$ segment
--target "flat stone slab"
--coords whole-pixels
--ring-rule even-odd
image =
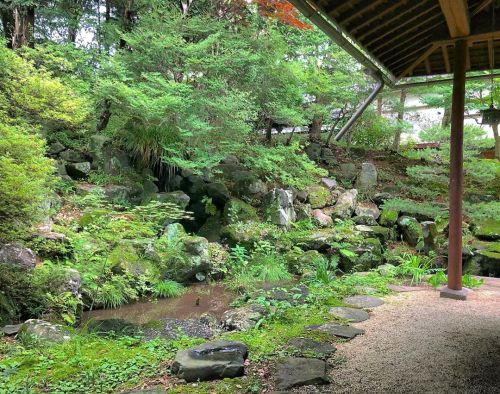
[[[365,311],[361,309],[346,307],[332,307],[329,311],[329,313],[337,317],[354,322],[361,322],[369,319],[369,314]]]
[[[287,390],[296,387],[311,385],[325,384],[329,383],[326,373],[326,365],[325,361],[316,359],[304,358],[288,357],[281,363],[277,365],[277,372],[276,385],[278,390]]]
[[[22,326],[22,324],[18,324],[14,325],[8,325],[4,326],[1,330],[5,335],[9,336],[14,335],[18,333]]]
[[[304,355],[311,354],[318,357],[326,357],[332,354],[337,350],[335,346],[327,342],[321,342],[313,340],[309,338],[294,338],[289,341],[289,345],[297,349]]]
[[[244,375],[244,362],[248,355],[248,348],[244,343],[235,341],[213,341],[185,350],[178,351],[172,365],[172,372],[180,378],[189,382],[204,381],[216,379],[232,378]]]
[[[365,332],[363,329],[359,329],[351,326],[341,325],[334,323],[328,323],[316,326],[312,326],[306,327],[312,331],[320,331],[328,334],[334,336],[347,339],[351,339]]]
[[[343,299],[343,302],[350,305],[361,308],[372,308],[377,307],[385,303],[382,299],[376,297],[364,295],[356,295],[354,296],[347,297]]]

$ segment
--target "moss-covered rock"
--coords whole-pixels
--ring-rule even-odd
[[[311,250],[304,252],[292,251],[287,254],[286,258],[288,267],[290,272],[297,275],[303,275],[314,271],[317,266],[322,263],[326,262],[327,258],[316,250]]]
[[[391,227],[395,225],[397,221],[399,214],[399,212],[394,210],[393,210],[386,209],[382,210],[381,215],[379,221],[380,225],[386,227]]]
[[[416,246],[421,238],[423,238],[422,230],[420,224],[415,218],[407,216],[403,216],[398,219],[398,225],[401,232],[403,236],[403,238],[408,244],[412,246]]]
[[[380,240],[376,238],[367,238],[357,244],[350,247],[348,249],[356,255],[354,256],[343,256],[341,260],[341,267],[344,272],[363,271],[367,271],[382,264],[383,260],[382,247]]]
[[[108,261],[111,265],[113,272],[121,274],[129,274],[135,276],[145,275],[150,273],[154,270],[151,262],[140,257],[133,246],[128,243],[123,243],[116,246],[112,251],[108,257]]]
[[[376,226],[356,225],[356,230],[361,232],[365,237],[372,238],[378,238],[381,243],[385,243],[390,240],[395,240],[395,235],[392,229],[380,226]]]
[[[489,220],[478,224],[474,234],[480,239],[487,240],[500,240],[500,220]]]
[[[264,223],[254,222],[240,222],[232,224],[226,226],[222,228],[221,237],[232,246],[238,244],[242,245],[248,248],[253,247],[254,243],[264,239],[277,239],[281,231],[276,226]]]
[[[249,204],[239,199],[231,198],[224,206],[223,218],[226,224],[232,224],[238,222],[258,221],[259,219],[257,214],[256,209]]]
[[[308,201],[312,208],[314,209],[318,208],[322,208],[332,203],[332,197],[329,189],[323,186],[319,185],[312,185],[307,189],[308,197]]]

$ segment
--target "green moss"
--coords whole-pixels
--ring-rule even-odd
[[[224,214],[223,212],[225,222],[229,224],[233,224],[240,221],[243,222],[254,221],[256,222],[260,220],[254,207],[247,203],[239,199],[234,198],[229,200],[224,207]]]
[[[390,227],[394,226],[395,225],[399,215],[399,212],[395,210],[387,209],[383,209],[385,210],[382,210],[379,222],[381,226]]]
[[[475,234],[478,238],[482,239],[491,240],[500,240],[500,220],[489,220],[478,224],[478,228],[476,229]]]
[[[121,274],[142,275],[153,272],[153,268],[150,262],[140,257],[137,253],[132,245],[128,244],[120,244],[114,248],[108,257],[108,261],[111,265],[113,272]]]
[[[331,203],[331,195],[330,191],[326,188],[322,186],[318,185],[314,185],[307,188],[308,195],[308,199],[310,204],[313,209],[318,208],[323,208]]]
[[[79,220],[79,226],[83,228],[87,227],[93,224],[96,224],[99,220],[100,219],[109,213],[109,211],[105,209],[98,208],[96,209],[91,209],[84,212],[81,216]]]

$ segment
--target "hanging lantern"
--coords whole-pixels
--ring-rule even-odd
[[[482,116],[482,120],[481,124],[484,125],[492,125],[499,124],[500,122],[500,109],[495,108],[493,104],[491,104],[489,108],[480,111]]]

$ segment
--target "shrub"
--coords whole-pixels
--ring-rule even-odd
[[[50,194],[50,187],[53,180],[51,176],[54,170],[51,160],[44,156],[44,142],[38,135],[23,128],[0,123],[0,223],[0,240],[8,240],[25,234],[32,224],[41,219],[45,212],[44,205]]]
[[[283,145],[279,145],[272,147],[268,147],[260,145],[254,145],[246,146],[244,151],[240,151],[240,156],[244,164],[252,171],[269,182],[274,182],[286,186],[291,186],[300,189],[304,189],[308,186],[314,183],[317,177],[327,175],[327,171],[319,167],[307,157],[305,153],[301,152],[298,143],[295,143],[290,146]]]
[[[170,280],[163,280],[165,281],[160,281],[154,284],[152,290],[154,296],[162,298],[171,298],[178,297],[184,293],[184,289],[182,285],[174,281]]]

